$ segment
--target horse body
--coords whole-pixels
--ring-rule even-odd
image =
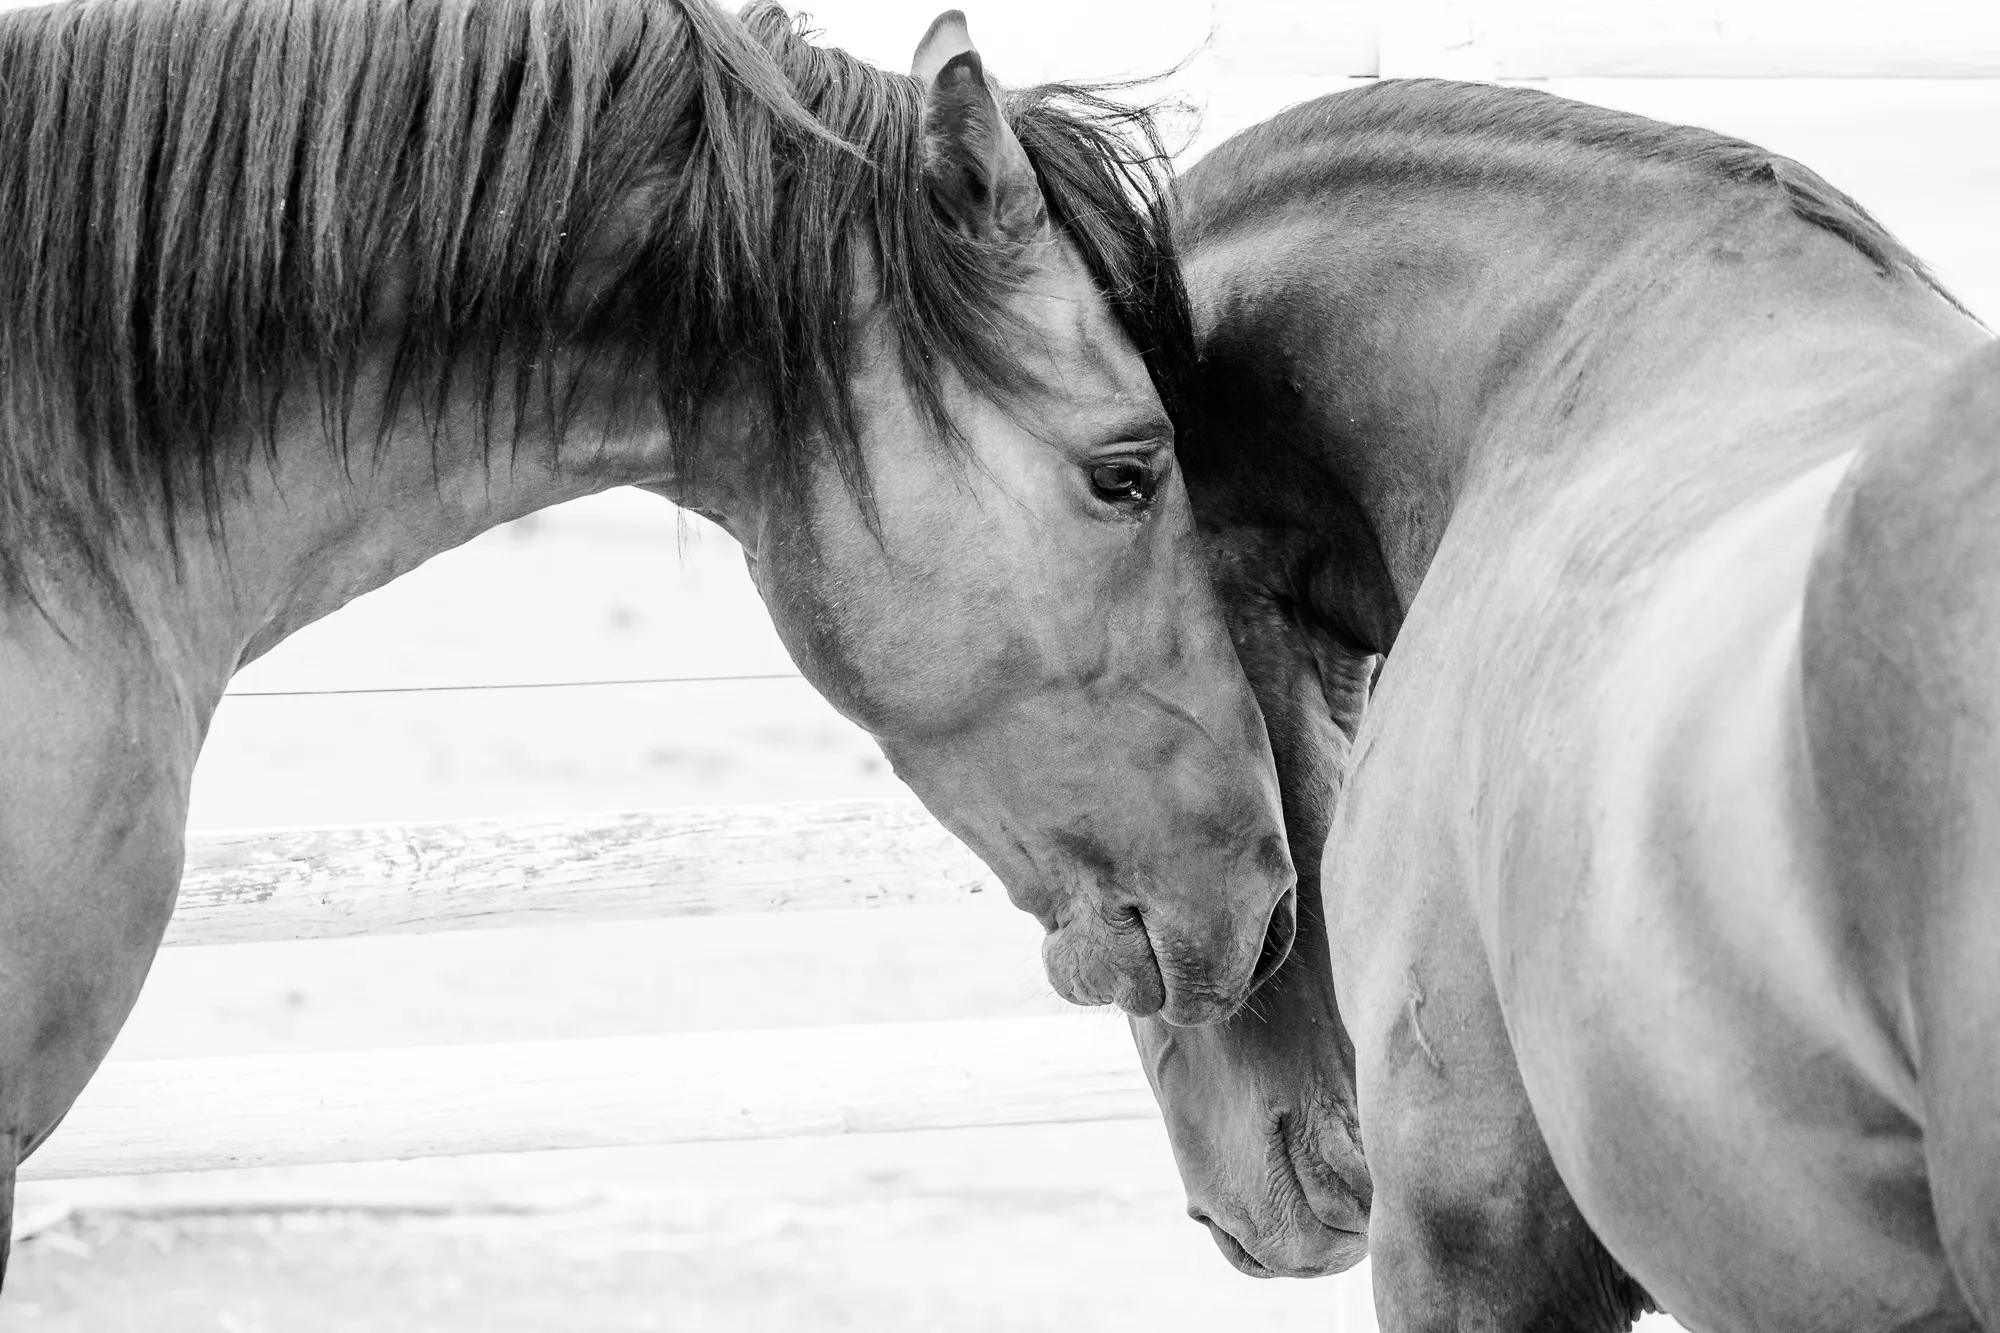
[[[1375,1080],[1360,1072],[1365,1132],[1371,1085],[1392,1122],[1405,1098],[1426,1103],[1439,1086],[1486,1103],[1479,1079],[1454,1076],[1511,1054],[1532,1124],[1582,1219],[1652,1298],[1696,1329],[1885,1328],[1965,1319],[1930,1209],[1909,1019],[1890,982],[1916,960],[1895,957],[1835,877],[1801,696],[1803,600],[1824,514],[1857,455],[1808,448],[1795,474],[1748,495],[1647,564],[1604,579],[1548,559],[1624,527],[1632,474],[1616,467],[1562,495],[1528,493],[1538,517],[1510,525],[1514,559],[1447,536],[1384,672],[1327,856],[1343,888],[1332,922],[1346,1014],[1377,1037]],[[1463,1191],[1466,1147],[1421,1170],[1450,1176],[1414,1187],[1419,1214],[1445,1213]],[[1421,1133],[1461,1140],[1468,1112],[1436,1107]],[[1471,1026],[1496,1048],[1454,1053],[1454,1032]],[[1386,931],[1403,944],[1386,958],[1374,948]],[[1727,470],[1684,484],[1727,487]],[[1413,649],[1417,670],[1401,675],[1392,664]],[[1462,972],[1490,979],[1465,994]]]
[[[1202,570],[1153,363],[1187,331],[1154,208],[1150,128],[1084,90],[1000,92],[953,12],[932,26],[906,78],[811,45],[775,5],[729,17],[700,0],[253,5],[104,0],[0,15],[0,1214],[19,1158],[48,1135],[104,1054],[136,995],[174,904],[192,765],[230,673],[298,628],[501,521],[616,485],[642,486],[713,517],[739,539],[778,630],[809,680],[878,739],[898,771],[1045,924],[1050,977],[1068,995],[1192,1023],[1230,1010],[1290,947],[1292,885],[1263,730]]]
[[[1284,780],[1337,769],[1320,904],[1303,902],[1299,947],[1251,1014],[1171,1040],[1186,1067],[1157,1080],[1193,1195],[1215,1188],[1206,1124],[1244,1108],[1204,1108],[1203,1069],[1233,1060],[1254,1065],[1265,1104],[1288,1108],[1342,1095],[1335,1042],[1288,1019],[1336,986],[1366,1164],[1338,1133],[1318,1136],[1298,1173],[1362,1177],[1383,1327],[1622,1328],[1651,1296],[1697,1329],[1992,1326],[1994,1180],[1991,1027],[1970,959],[1995,957],[1989,828],[2000,770],[1978,757],[1994,722],[1990,606],[1996,458],[1991,402],[2000,368],[1986,340],[1859,211],[1790,164],[1719,171],[1744,146],[1509,90],[1404,85],[1326,99],[1221,148],[1188,179],[1188,271],[1205,365],[1184,436],[1190,486],[1254,686],[1266,702],[1319,686],[1337,725],[1273,740]],[[1320,1252],[1319,1270],[1352,1261],[1347,1217],[1320,1207],[1320,1232],[1281,1209],[1240,1216],[1233,1254]],[[1929,875],[1921,863],[1941,773],[1950,773],[1961,857]],[[1940,455],[1927,505],[1909,500],[1912,446]],[[1338,683],[1386,652],[1367,705]],[[1874,641],[1905,665],[1902,676],[1856,668]],[[1911,742],[1917,720],[1943,717],[1955,743]],[[1332,970],[1317,987],[1305,971],[1325,932]],[[1851,742],[1885,717],[1870,757],[1857,763]],[[1879,836],[1883,807],[1903,812],[1902,839]],[[1912,556],[1926,533],[1951,559]]]
[[[1559,746],[1571,765],[1534,783],[1544,792],[1573,785],[1574,802],[1503,871],[1514,894],[1494,932],[1498,990],[1542,1133],[1584,1216],[1657,1301],[1697,1328],[1897,1327],[1964,1311],[1938,1245],[1924,1180],[1920,1108],[1908,1054],[1847,904],[1827,872],[1825,813],[1817,798],[1799,693],[1801,597],[1822,515],[1853,457],[1843,454],[1730,515],[1660,573],[1582,723],[1558,734],[1545,717],[1542,744]],[[1542,979],[1558,949],[1569,961],[1556,982]],[[1530,912],[1556,919],[1530,943]],[[1519,798],[1496,819],[1525,821]]]

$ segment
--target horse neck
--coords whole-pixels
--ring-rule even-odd
[[[392,415],[382,409],[387,357],[368,361],[356,380],[344,450],[336,446],[338,417],[305,374],[284,396],[271,428],[225,452],[237,462],[212,513],[187,504],[171,518],[141,512],[103,555],[103,576],[71,580],[40,598],[53,628],[75,642],[120,643],[136,656],[134,672],[161,687],[204,726],[231,673],[297,630],[494,526],[557,503],[627,484],[678,495],[665,432],[651,403],[580,381],[557,449],[548,396],[535,386],[516,415],[511,373],[500,374],[501,392],[489,395],[485,376],[470,376],[441,404],[407,392]]]
[[[1691,205],[1685,193],[1610,185],[1570,197],[1394,184],[1322,201],[1220,242],[1196,242],[1187,261],[1211,402],[1262,418],[1206,421],[1201,428],[1231,435],[1230,448],[1262,448],[1288,483],[1265,488],[1258,505],[1294,508],[1275,523],[1324,537],[1313,589],[1324,615],[1385,652],[1468,490],[1505,484],[1511,504],[1526,505],[1605,450],[1650,450],[1692,469],[1728,457],[1765,417],[1828,409],[1835,398],[1865,396],[1865,382],[1938,373],[1977,336],[1971,321],[1913,278],[1883,276],[1843,242],[1790,215],[1782,201]],[[1813,436],[1821,453],[1840,445],[1836,431]]]

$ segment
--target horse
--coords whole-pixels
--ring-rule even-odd
[[[1083,84],[1006,91],[988,75],[957,10],[932,25],[905,76],[816,45],[783,9],[761,1],[732,16],[701,0],[87,1],[0,16],[0,782],[0,1213],[19,1162],[50,1133],[92,1073],[135,999],[176,898],[191,770],[226,680],[293,631],[499,522],[613,486],[637,486],[715,520],[738,540],[786,647],[820,692],[878,739],[897,772],[1044,925],[1051,982],[1067,997],[1196,1024],[1229,1013],[1289,948],[1294,895],[1269,745],[1198,553],[1158,370],[1190,335],[1159,212],[1163,157],[1150,118]]]
[[[1301,105],[1217,147],[1182,180],[1178,239],[1198,336],[1179,444],[1197,524],[1274,746],[1303,894],[1292,958],[1236,1018],[1200,1031],[1132,1021],[1196,1216],[1245,1272],[1312,1276],[1368,1257],[1383,1329],[1606,1330],[1658,1307],[1703,1330],[2000,1329],[2000,422],[2000,347],[1865,209],[1805,167],[1733,139],[1515,88],[1394,80]]]

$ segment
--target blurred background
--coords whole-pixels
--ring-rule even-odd
[[[1372,1329],[1365,1271],[1310,1283],[1259,1283],[1233,1273],[1189,1221],[1159,1126],[1140,1122],[512,1156],[23,1186],[18,1244],[0,1321],[54,1331],[319,1330],[1019,1330]],[[244,672],[217,717],[195,785],[196,829],[469,817],[903,794],[871,743],[796,679],[452,694],[246,696],[251,692],[789,672],[730,540],[653,498],[619,493],[559,508],[494,531],[302,633]],[[976,907],[643,922],[167,951],[114,1054],[114,1060],[1053,1013],[1032,920],[995,900]],[[1664,5],[1510,9],[1511,46],[1454,6],[1417,6],[1384,27],[1379,7],[1238,0],[1012,0],[969,15],[991,69],[1010,82],[1179,71],[1162,89],[1187,99],[1182,166],[1232,131],[1367,72],[1528,73],[1594,42],[1614,72],[1657,51],[1714,74],[1759,51],[1778,64],[1810,42],[1823,64],[1913,49],[1919,74],[2000,49],[1986,8]],[[1730,132],[1804,161],[1869,206],[1985,319],[2000,318],[2000,82],[1979,78],[1815,79],[1606,77],[1544,80],[1553,92]],[[901,69],[940,0],[828,0],[810,7],[827,40]]]

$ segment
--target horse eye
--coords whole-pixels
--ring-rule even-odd
[[[1100,498],[1108,502],[1127,505],[1143,504],[1151,499],[1154,486],[1153,472],[1143,461],[1135,459],[1116,459],[1095,465],[1090,473],[1093,490]]]

